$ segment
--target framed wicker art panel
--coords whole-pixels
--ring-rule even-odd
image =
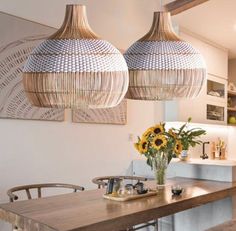
[[[83,109],[73,110],[72,113],[72,122],[77,123],[91,123],[106,124],[110,124],[125,125],[127,122],[127,100],[123,100],[119,105],[113,108],[105,109]]]
[[[24,92],[22,80],[22,72],[23,66],[28,56],[34,47],[43,41],[44,38],[53,33],[55,29],[22,19],[0,12],[0,29],[1,33],[0,42],[0,118],[25,119],[39,120],[62,121],[64,120],[64,110],[60,109],[52,109],[33,107],[30,104]]]

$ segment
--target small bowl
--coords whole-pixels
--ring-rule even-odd
[[[173,186],[171,190],[173,195],[177,195],[178,196],[182,194],[183,190],[183,188],[179,186]]]
[[[148,189],[143,189],[141,190],[137,190],[137,193],[140,194],[144,194],[148,193]]]

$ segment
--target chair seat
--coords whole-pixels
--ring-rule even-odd
[[[236,231],[236,220],[232,220],[230,221],[229,221],[214,227],[206,230],[207,231]]]

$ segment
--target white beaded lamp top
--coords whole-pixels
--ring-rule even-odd
[[[205,61],[200,53],[188,43],[183,41],[138,41],[131,46],[126,52],[124,56],[128,65],[129,69],[153,70],[158,69],[167,69],[165,70],[174,69],[193,69],[200,68],[205,69],[206,67]]]
[[[81,5],[67,5],[65,17],[64,21],[60,29],[35,49],[30,56],[27,63],[24,68],[24,72],[50,72],[48,73],[57,72],[55,73],[64,72],[118,72],[123,71],[128,72],[128,68],[123,56],[115,47],[108,42],[99,38],[91,29],[88,23],[85,6]]]
[[[104,40],[92,39],[63,39],[59,40],[57,39],[51,40],[49,39],[40,44],[32,53],[29,58],[27,63],[24,68],[24,72],[101,72],[128,71],[128,68],[123,56],[115,47],[108,42]]]

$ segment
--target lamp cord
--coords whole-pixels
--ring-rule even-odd
[[[163,9],[163,1],[161,0],[159,2],[160,6],[159,4],[160,10],[161,12]]]
[[[80,1],[78,0],[73,0],[72,3],[73,4],[75,5],[80,4]]]

